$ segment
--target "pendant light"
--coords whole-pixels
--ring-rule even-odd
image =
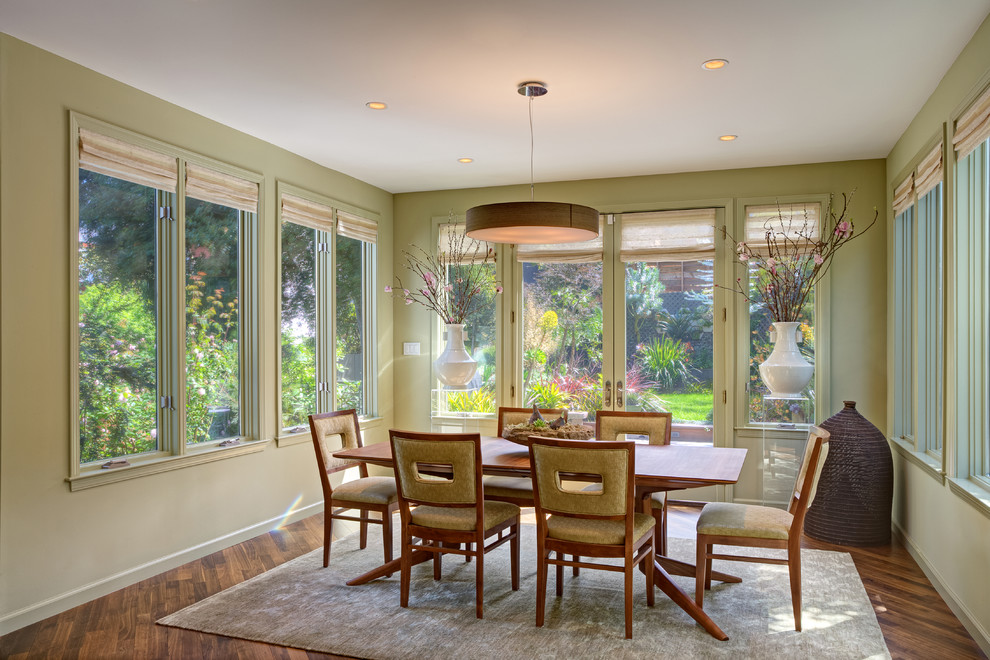
[[[530,244],[549,244],[587,241],[597,237],[599,229],[599,212],[587,206],[558,202],[534,202],[533,154],[534,150],[532,107],[534,98],[545,95],[548,91],[544,82],[532,81],[519,84],[517,91],[528,98],[531,142],[531,201],[485,204],[468,209],[466,216],[466,234],[473,239],[495,243]]]

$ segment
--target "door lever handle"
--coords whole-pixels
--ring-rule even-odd
[[[603,405],[607,406],[611,405],[612,395],[612,389],[611,380],[605,380],[604,385],[604,398]]]
[[[623,380],[616,380],[616,408],[618,409],[623,408],[624,404],[623,399]]]

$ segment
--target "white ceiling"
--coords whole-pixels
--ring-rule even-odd
[[[368,0],[0,0],[0,30],[188,109],[392,192],[529,183],[530,147],[527,100],[515,92],[518,82],[545,80],[551,93],[534,101],[536,182],[884,157],[990,10],[990,0]],[[713,73],[700,65],[709,58],[728,58],[729,66]],[[376,112],[364,107],[369,100],[384,100],[390,108]],[[719,134],[739,134],[736,142],[720,143]],[[463,155],[476,159],[469,166],[456,162]]]

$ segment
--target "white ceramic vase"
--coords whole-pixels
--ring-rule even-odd
[[[799,351],[796,339],[797,330],[800,324],[796,322],[776,322],[773,324],[776,337],[774,347],[769,357],[759,367],[761,377],[773,396],[783,398],[800,398],[802,391],[814,374],[814,365],[807,362]]]
[[[471,381],[477,370],[477,363],[465,348],[464,340],[465,332],[463,324],[446,324],[446,343],[443,351],[433,363],[438,377],[442,384],[449,387],[463,387]]]

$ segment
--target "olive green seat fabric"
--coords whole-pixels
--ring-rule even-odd
[[[394,477],[366,477],[356,480],[343,483],[333,489],[333,499],[355,502],[386,505],[397,501],[396,483]]]
[[[615,441],[620,434],[648,435],[648,443],[652,445],[664,445],[670,443],[671,435],[671,423],[672,415],[668,413],[625,413],[613,411],[598,411],[596,422],[596,440],[603,441]]]
[[[476,525],[476,514],[474,508],[451,508],[422,505],[411,510],[411,520],[413,524],[438,529],[445,529],[467,531],[474,530]],[[485,500],[484,506],[484,528],[488,529],[519,515],[521,509],[516,505],[510,503]]]
[[[600,520],[555,516],[551,515],[547,520],[548,535],[550,538],[581,543],[608,545],[619,545],[625,542],[625,522],[621,520]],[[634,513],[634,520],[633,543],[637,542],[655,526],[656,521],[652,516],[640,513]]]
[[[697,531],[701,534],[774,539],[787,539],[793,520],[793,515],[787,511],[770,507],[732,503],[715,502],[706,504],[697,523]]]

